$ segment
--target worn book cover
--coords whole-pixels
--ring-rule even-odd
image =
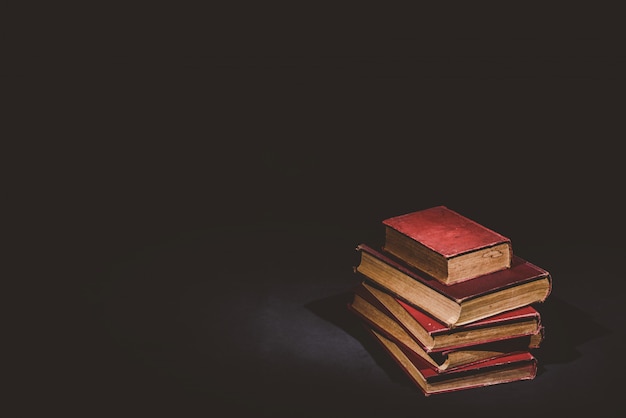
[[[354,293],[388,316],[392,318],[428,352],[438,352],[514,338],[539,334],[537,338],[533,340],[533,348],[537,348],[543,337],[543,327],[540,314],[535,308],[529,305],[499,314],[458,327],[452,328],[423,311],[367,283],[364,282],[355,287]]]
[[[400,260],[389,254],[376,250],[372,247],[362,243],[357,249],[372,255],[398,270],[433,289],[458,303],[506,288],[512,287],[530,281],[549,276],[547,271],[514,254],[510,268],[491,273],[481,277],[480,280],[471,280],[449,285],[445,285],[419,270],[406,265]]]
[[[479,388],[493,385],[535,379],[537,372],[537,359],[529,352],[516,352],[509,355],[503,356],[457,368],[444,373],[437,372],[429,363],[416,354],[404,349],[377,331],[369,328],[370,332],[392,358],[396,362],[423,394],[427,396],[462,390]]]
[[[438,206],[385,219],[381,222],[386,227],[384,249],[410,264],[423,270],[438,280],[448,284],[471,279],[484,274],[510,267],[513,252],[510,239],[444,206]]]
[[[416,354],[428,362],[437,372],[442,373],[471,364],[488,360],[500,356],[508,355],[514,352],[528,351],[532,348],[537,348],[542,338],[542,334],[518,336],[500,340],[435,351],[426,351],[423,345],[403,328],[397,321],[366,301],[356,293],[352,302],[347,307],[365,323],[375,330],[403,348]]]
[[[408,265],[396,257],[383,251],[379,251],[366,244],[359,244],[356,249],[362,257],[354,270],[369,280],[377,284],[396,297],[417,308],[422,309],[448,326],[457,326],[466,324],[524,306],[544,301],[552,291],[552,276],[545,270],[518,256],[513,257],[511,267],[484,275],[474,280],[464,281],[449,285],[444,284],[418,269]]]

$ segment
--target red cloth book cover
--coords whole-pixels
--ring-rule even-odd
[[[510,239],[444,206],[438,206],[418,211],[382,220],[382,224],[386,227],[385,234],[384,250],[404,260],[408,263],[426,272],[436,279],[447,285],[472,279],[492,272],[510,267],[513,253]]]
[[[545,301],[552,289],[552,277],[547,271],[515,255],[510,268],[486,274],[474,280],[469,280],[447,285],[433,278],[419,269],[410,266],[391,254],[376,250],[365,244],[359,244],[356,249],[360,254],[360,261],[354,268],[355,272],[360,273],[365,279],[382,287],[389,293],[409,304],[428,313],[449,326],[456,327],[528,305]]]
[[[523,307],[492,316],[460,327],[454,328],[455,332],[466,330],[484,328],[527,319],[534,319],[538,325],[538,332],[541,327],[541,320],[540,313],[533,307],[528,305]],[[435,335],[448,333],[454,329],[444,324],[420,310],[399,299],[395,300],[418,322],[427,330],[430,335]]]
[[[457,302],[461,302],[503,289],[541,278],[548,278],[551,285],[551,276],[547,271],[514,254],[510,268],[491,273],[474,280],[469,280],[449,285],[444,284],[418,269],[409,266],[400,259],[382,251],[378,251],[366,244],[359,244],[356,250],[366,252],[414,279],[426,285],[441,294]]]
[[[402,348],[386,337],[368,327],[370,332],[386,351],[421,391],[426,396],[469,389],[474,389],[493,385],[535,379],[537,372],[537,359],[529,352],[518,352],[462,367],[439,374],[430,364],[418,355]]]
[[[397,216],[383,220],[383,224],[392,228],[447,258],[449,258],[480,249],[503,243],[510,243],[510,239],[458,213],[444,206],[437,206],[431,208]]]
[[[430,347],[426,342],[420,340],[418,336],[405,323],[406,317],[400,317],[393,312],[397,309],[389,309],[381,299],[382,290],[373,288],[369,284],[361,283],[356,287],[354,292],[386,315],[392,318],[402,326],[423,348],[427,352],[442,352],[469,346],[532,335],[538,333],[543,333],[540,313],[533,307],[529,305],[499,314],[461,326],[453,328],[441,322],[432,316],[391,295],[387,295],[384,301],[395,303],[431,337],[436,337],[442,335],[461,335],[468,337],[474,332],[489,329],[493,329],[504,326],[513,325],[512,330],[519,330],[519,332],[510,332],[500,335],[493,333],[488,333],[489,337],[477,339],[472,337],[455,339],[453,343]],[[530,324],[532,326],[517,327],[513,324]]]
[[[442,373],[471,364],[481,362],[497,357],[511,354],[515,352],[529,351],[533,348],[537,348],[543,334],[516,336],[501,340],[491,341],[435,351],[426,351],[421,343],[404,329],[398,322],[363,299],[357,293],[352,303],[348,303],[348,308],[366,324],[402,348],[416,354],[427,361],[438,373]]]

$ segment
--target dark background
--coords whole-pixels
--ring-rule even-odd
[[[624,316],[617,289],[622,283],[623,220],[624,54],[611,22],[590,13],[585,20],[560,15],[563,26],[526,26],[522,17],[489,27],[464,19],[462,10],[435,25],[424,12],[412,23],[354,13],[325,15],[292,11],[300,18],[284,20],[267,10],[199,12],[191,22],[173,15],[163,19],[141,10],[120,19],[82,19],[37,36],[21,32],[30,47],[19,50],[27,59],[11,79],[22,89],[14,102],[21,152],[28,165],[15,172],[22,232],[15,246],[26,249],[23,272],[33,267],[41,281],[25,280],[29,307],[20,312],[33,326],[21,327],[24,361],[15,380],[22,411],[57,410],[75,416],[362,416],[473,413],[547,416],[553,412],[608,411],[623,407],[619,403]],[[542,308],[548,337],[537,354],[541,367],[536,380],[425,398],[416,390],[343,309],[357,280],[352,271],[357,243],[379,244],[383,219],[441,203],[511,238],[516,253],[553,273],[554,291]]]

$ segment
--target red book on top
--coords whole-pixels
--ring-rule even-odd
[[[445,284],[451,284],[475,278],[479,276],[510,267],[513,253],[510,239],[444,206],[438,206],[389,218],[381,221],[385,228],[385,237],[384,250],[404,260],[409,264],[420,269]]]

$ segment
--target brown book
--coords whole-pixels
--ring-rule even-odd
[[[480,362],[515,352],[528,351],[532,348],[538,348],[542,338],[542,334],[528,335],[505,339],[498,341],[493,341],[439,351],[428,351],[395,320],[357,294],[355,294],[352,302],[347,307],[369,326],[403,348],[421,357],[426,361],[439,373],[451,370],[471,364]]]
[[[535,379],[537,372],[537,359],[529,352],[518,352],[457,368],[448,372],[440,373],[433,369],[429,363],[419,356],[401,347],[388,338],[369,327],[369,331],[421,391],[427,396],[449,392],[489,386],[493,385]]]
[[[467,280],[510,267],[513,253],[510,239],[444,206],[438,206],[417,211],[386,219],[382,222],[385,228],[384,250],[402,259],[445,284],[451,284]]]
[[[360,244],[356,248],[360,255],[360,259],[354,270],[368,280],[384,289],[389,293],[414,307],[422,310],[452,328],[467,324],[524,306],[545,301],[552,290],[552,277],[547,271],[517,256],[513,256],[511,267],[484,275],[474,280],[463,281],[450,285],[446,285],[390,254],[375,249],[365,244]]]
[[[428,353],[447,352],[465,347],[511,339],[526,337],[530,348],[537,348],[543,337],[543,329],[540,313],[533,307],[529,305],[509,311],[465,325],[454,328],[449,327],[427,313],[412,306],[376,287],[363,281],[356,287],[354,292],[355,308],[359,308],[363,313],[373,317],[384,315],[392,319]]]

